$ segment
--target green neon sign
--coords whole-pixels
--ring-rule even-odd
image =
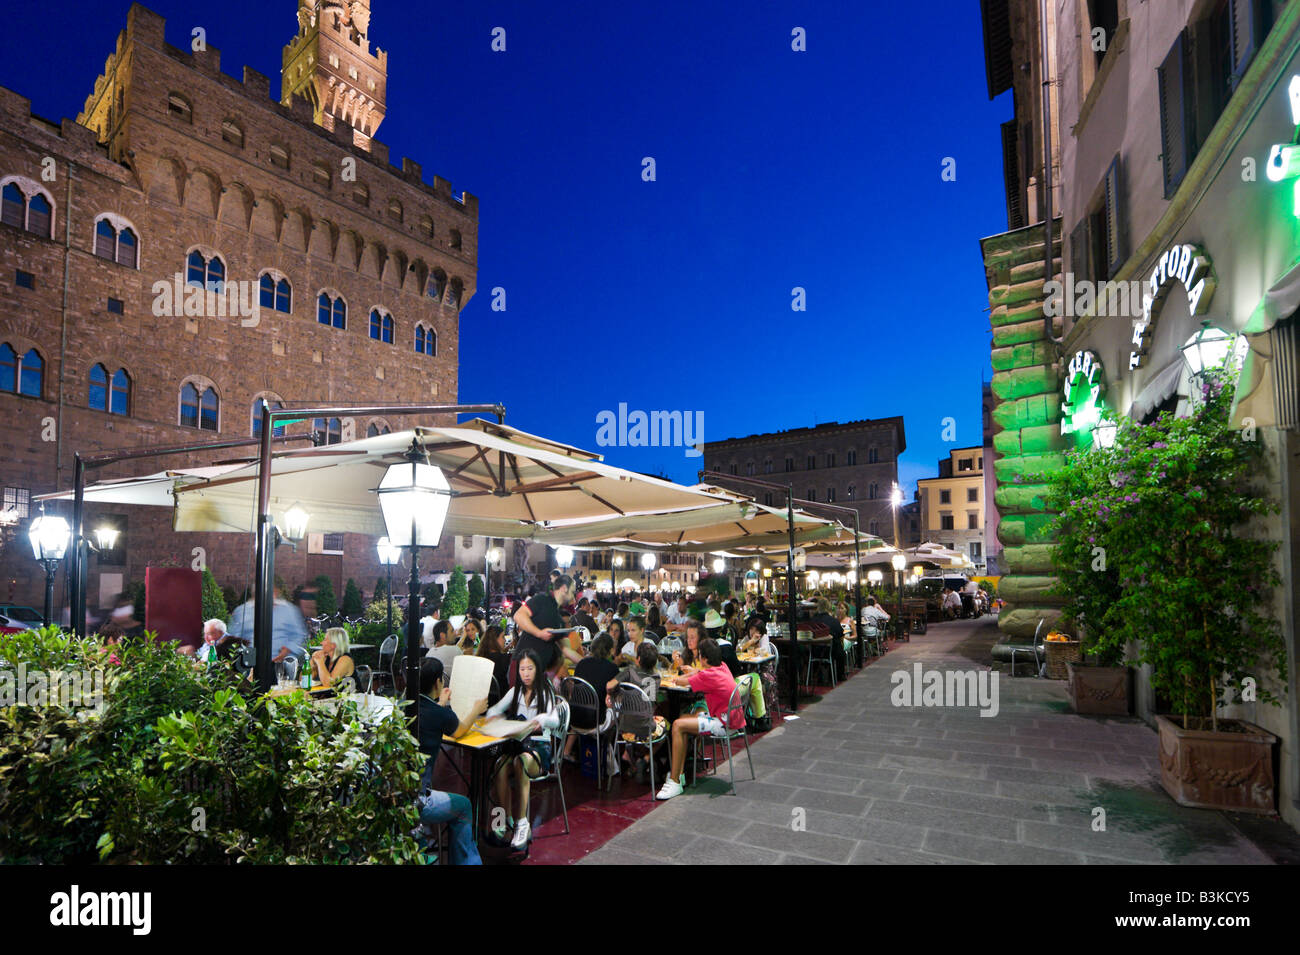
[[[1091,446],[1093,431],[1100,422],[1107,407],[1104,400],[1105,382],[1100,361],[1092,351],[1081,351],[1074,355],[1068,367],[1063,392],[1062,420],[1060,425],[1061,435],[1074,434],[1079,447]]]

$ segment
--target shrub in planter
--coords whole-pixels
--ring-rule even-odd
[[[1059,510],[1057,564],[1070,613],[1085,626],[1094,651],[1105,662],[1118,662],[1127,643],[1138,646],[1136,661],[1152,666],[1152,689],[1171,704],[1172,718],[1185,731],[1220,733],[1241,743],[1249,724],[1219,719],[1220,707],[1243,701],[1244,680],[1271,671],[1286,681],[1286,655],[1278,624],[1267,614],[1272,590],[1280,581],[1271,559],[1277,544],[1252,532],[1248,525],[1278,508],[1257,485],[1266,465],[1263,443],[1230,425],[1234,383],[1232,372],[1222,367],[1206,374],[1195,413],[1183,419],[1164,414],[1148,426],[1122,419],[1114,447],[1072,455],[1069,467],[1053,481],[1051,504]],[[1199,756],[1162,761],[1162,782],[1176,799],[1183,786],[1171,775],[1199,765],[1229,789],[1236,774],[1207,750]],[[1253,679],[1245,698],[1276,705],[1277,698]],[[1185,736],[1188,745],[1204,742],[1195,736]],[[1225,806],[1237,800],[1229,793]]]
[[[469,595],[467,583],[463,569],[457,564],[449,580],[446,593],[443,597],[441,607],[443,619],[464,615],[467,611],[469,604]]]

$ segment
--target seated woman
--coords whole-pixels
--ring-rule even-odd
[[[553,690],[537,651],[527,648],[518,661],[517,680],[497,704],[488,709],[486,718],[502,717],[526,722],[529,736],[523,743],[523,752],[500,757],[494,769],[493,778],[496,802],[509,813],[503,823],[499,819],[500,813],[494,814],[493,832],[502,840],[511,826],[515,830],[510,845],[516,849],[523,849],[530,839],[531,829],[527,816],[531,780],[549,774],[553,760],[551,734],[559,728],[560,716]]]
[[[610,637],[612,645],[616,648],[622,648],[627,641],[624,620],[616,618],[610,622],[609,627],[606,633],[601,635]]]
[[[460,640],[458,645],[464,654],[473,654],[478,646],[482,636],[482,626],[474,617],[467,617],[463,624]]]
[[[507,685],[510,661],[510,655],[505,651],[503,630],[498,626],[490,626],[487,630],[479,644],[476,656],[490,659],[494,667],[493,675],[496,681],[496,690],[488,702],[496,703]]]
[[[608,731],[612,722],[613,711],[611,705],[610,694],[617,688],[619,668],[612,660],[614,643],[608,634],[602,634],[591,643],[591,655],[581,660],[575,667],[574,676],[585,681],[595,690],[597,697],[597,706],[594,713],[590,706],[572,706],[570,726],[580,729],[598,727],[601,735]],[[577,737],[571,735],[565,743],[565,759],[572,761],[572,753]]]
[[[685,644],[683,650],[672,653],[673,665],[686,674],[687,669],[699,666],[699,644],[705,637],[704,622],[692,618],[685,623]]]
[[[349,653],[350,645],[347,631],[338,626],[325,631],[320,648],[311,655],[312,676],[313,684],[317,684],[323,689],[331,688],[340,680],[351,676],[354,671],[354,665]]]
[[[750,652],[762,655],[768,655],[771,651],[771,647],[767,632],[765,620],[757,616],[751,616],[745,626],[746,635],[738,648],[738,652]]]
[[[849,614],[845,603],[841,600],[836,606],[835,614],[838,619],[844,634],[844,648],[847,655],[853,653],[856,643],[856,631],[855,622]]]
[[[659,604],[652,602],[648,609],[646,617],[646,626],[647,636],[656,643],[664,636],[664,632],[662,620],[662,615]]]

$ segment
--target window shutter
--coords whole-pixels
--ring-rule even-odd
[[[1021,228],[1025,225],[1024,208],[1024,196],[1019,184],[1019,132],[1016,120],[1012,119],[1001,125],[1003,155],[1004,179],[1007,207],[1008,229],[1013,230]]]
[[[1263,17],[1265,4],[1260,0],[1229,0],[1230,6],[1229,12],[1231,31],[1232,73],[1234,88],[1241,79],[1249,65],[1264,33]]]
[[[1125,258],[1122,240],[1121,213],[1119,171],[1119,155],[1117,154],[1108,168],[1105,179],[1105,208],[1107,261],[1106,278],[1111,278],[1117,273]]]
[[[1180,34],[1158,71],[1158,80],[1164,187],[1164,198],[1170,198],[1186,174],[1190,151],[1188,141],[1190,126],[1188,113],[1190,104],[1186,92],[1186,45],[1184,35]]]
[[[1070,241],[1070,269],[1074,276],[1076,282],[1090,278],[1088,262],[1087,218],[1086,215],[1071,232]]]

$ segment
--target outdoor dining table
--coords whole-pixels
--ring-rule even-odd
[[[823,646],[829,644],[834,638],[830,633],[822,636],[793,640],[787,637],[769,638],[770,642],[778,647],[783,653],[784,657],[789,663],[797,668],[801,668],[805,658],[804,650],[816,646]],[[802,680],[800,686],[799,702],[810,701],[817,699],[816,694],[802,692]]]
[[[470,754],[470,775],[467,782],[473,815],[474,831],[477,839],[488,796],[490,767],[501,747],[511,741],[512,737],[495,737],[482,733],[478,728],[484,722],[480,719],[469,731],[459,738],[444,734],[442,744],[444,749],[451,747]]]

